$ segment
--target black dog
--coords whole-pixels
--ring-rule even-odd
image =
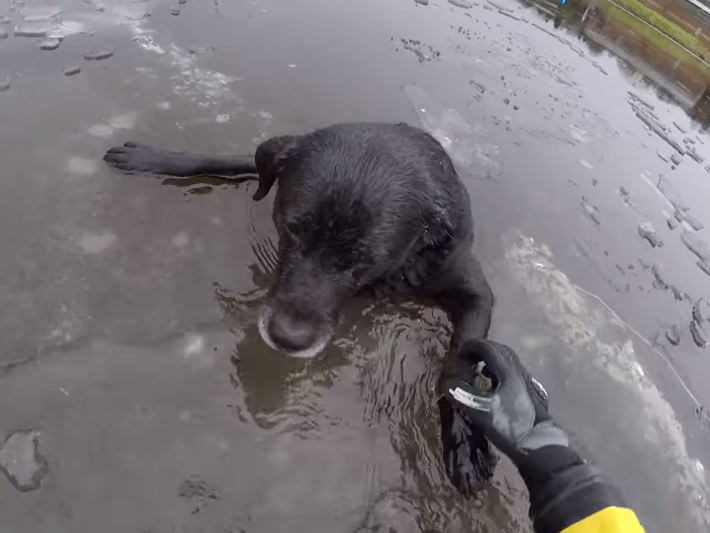
[[[343,301],[348,297],[371,289],[434,299],[449,315],[453,323],[452,351],[465,339],[487,337],[495,298],[472,251],[473,225],[469,197],[451,160],[439,142],[423,131],[405,124],[351,123],[329,126],[301,136],[280,136],[261,143],[254,156],[217,157],[167,151],[134,143],[109,150],[103,159],[118,169],[176,176],[207,174],[235,177],[258,173],[259,187],[253,198],[256,202],[264,198],[278,178],[279,183],[272,215],[279,237],[279,277],[269,296],[259,319],[259,330],[266,344],[297,357],[312,357],[321,352],[333,335]],[[484,467],[494,460],[485,440],[479,437],[474,447],[485,452],[474,460]]]

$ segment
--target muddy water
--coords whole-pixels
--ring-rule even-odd
[[[498,298],[492,336],[515,346],[551,392],[553,410],[586,455],[620,485],[649,531],[706,532],[710,515],[705,467],[710,461],[706,418],[708,355],[694,333],[710,329],[710,278],[702,267],[709,237],[706,117],[703,62],[652,37],[627,17],[579,2],[526,4],[500,1],[235,2],[79,1],[46,2],[0,1],[7,38],[0,40],[0,247],[0,440],[9,439],[0,452],[0,525],[9,531],[204,532],[321,530],[336,531],[526,531],[525,491],[509,463],[501,462],[492,488],[475,501],[464,501],[448,486],[438,456],[437,420],[430,390],[450,332],[444,315],[414,302],[358,300],[349,305],[336,339],[324,358],[304,364],[271,352],[258,338],[255,316],[274,274],[276,234],[270,219],[270,200],[251,204],[252,183],[233,187],[213,178],[169,180],[111,172],[100,160],[106,149],[129,140],[212,153],[246,153],[264,138],[346,120],[408,121],[435,134],[452,156],[472,196],[478,251]],[[640,227],[653,229],[654,240],[640,235]]]

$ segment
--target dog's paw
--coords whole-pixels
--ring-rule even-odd
[[[108,164],[114,167],[127,172],[145,172],[159,174],[169,174],[175,163],[175,159],[180,157],[180,153],[176,152],[171,152],[157,148],[132,142],[126,142],[123,146],[115,147],[108,150],[103,159]]]
[[[442,398],[438,402],[440,417],[441,431],[442,457],[446,473],[452,485],[465,497],[469,498],[474,496],[486,488],[493,476],[498,459],[485,436],[479,429],[471,425],[463,415],[458,412],[446,399]]]

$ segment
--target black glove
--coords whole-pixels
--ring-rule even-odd
[[[534,450],[550,445],[568,446],[568,435],[553,421],[548,412],[547,393],[541,384],[529,374],[510,347],[491,341],[469,341],[447,359],[447,363],[439,379],[437,392],[462,413],[471,424],[484,432],[487,438],[516,464],[522,456]]]
[[[595,511],[606,502],[622,502],[620,495],[610,486],[569,447],[568,434],[549,416],[547,393],[542,385],[524,368],[515,352],[509,347],[492,341],[475,340],[464,343],[455,353],[449,355],[437,385],[441,413],[447,410],[454,416],[442,417],[442,434],[463,434],[461,429],[454,431],[453,425],[463,423],[469,430],[469,442],[478,443],[481,433],[512,460],[517,467],[530,492],[530,515],[537,532],[558,532]],[[447,473],[459,490],[461,476],[452,475],[447,468]],[[480,462],[479,456],[472,456],[471,461],[474,466]],[[448,407],[442,411],[443,403],[449,403]]]

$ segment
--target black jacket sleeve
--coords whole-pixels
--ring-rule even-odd
[[[574,450],[563,446],[548,446],[524,455],[518,462],[518,468],[528,488],[530,496],[530,516],[536,533],[643,533],[644,530],[634,512],[627,508],[619,491],[604,480],[596,469],[586,464]]]

